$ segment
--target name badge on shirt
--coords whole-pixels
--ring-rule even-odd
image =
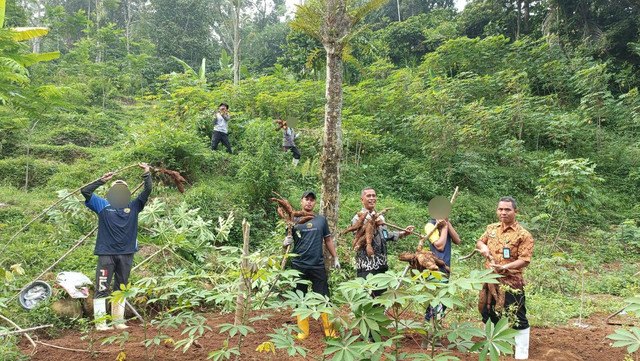
[[[503,249],[503,258],[506,259],[510,259],[510,249],[506,247],[504,248]]]
[[[383,228],[382,233],[384,239],[388,239],[389,238],[388,233],[386,229],[384,229]]]

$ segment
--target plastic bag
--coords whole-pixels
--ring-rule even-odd
[[[88,298],[88,287],[85,285],[89,285],[93,282],[85,275],[79,272],[60,272],[57,276],[57,285],[61,286],[72,298]]]

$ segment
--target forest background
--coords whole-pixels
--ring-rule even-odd
[[[533,233],[536,243],[534,260],[526,271],[529,311],[533,325],[551,325],[594,312],[611,312],[623,306],[623,299],[638,294],[637,260],[639,247],[640,125],[640,6],[634,1],[485,0],[469,2],[458,12],[452,0],[391,0],[367,15],[345,49],[339,229],[345,229],[354,213],[360,209],[359,192],[365,185],[377,189],[380,207],[394,207],[387,215],[392,224],[424,226],[429,217],[426,205],[436,195],[450,196],[457,185],[461,189],[450,219],[462,237],[462,245],[454,248],[454,257],[469,253],[486,225],[496,221],[495,208],[499,196],[512,195],[519,201],[519,221]],[[160,262],[147,264],[145,273],[132,275],[133,282],[171,267],[212,271],[217,267],[211,256],[221,246],[242,246],[242,218],[251,223],[251,251],[278,255],[284,229],[269,198],[275,190],[295,204],[305,189],[319,190],[325,97],[325,51],[321,43],[303,32],[292,30],[284,1],[130,0],[6,0],[6,19],[0,40],[0,247],[35,215],[62,196],[109,171],[141,161],[179,171],[191,183],[183,195],[169,185],[156,184],[138,241],[144,246],[173,250]],[[24,313],[7,300],[95,226],[96,220],[76,198],[26,230],[0,253],[0,309],[23,321],[25,327],[48,319],[62,327],[78,327],[47,311]],[[211,118],[219,102],[231,105],[230,139],[235,154],[210,151]],[[302,160],[297,168],[290,165],[290,153],[281,152],[282,133],[273,131],[273,118],[297,119]],[[355,277],[350,236],[338,236],[337,242],[343,269],[332,274],[332,285]],[[55,269],[95,272],[91,239]],[[6,29],[27,26],[48,27],[48,34],[18,43]],[[392,255],[414,249],[417,239],[406,238],[390,247],[392,269],[405,267]],[[482,268],[480,259],[453,264],[454,278]],[[60,53],[57,60],[37,62],[23,55],[29,53]],[[138,184],[138,170],[122,173],[129,184]],[[475,318],[473,306],[459,317]],[[609,296],[581,299],[580,294]]]

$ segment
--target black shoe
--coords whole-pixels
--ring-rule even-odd
[[[369,341],[367,342],[374,343],[375,341],[372,335],[370,333],[367,339]],[[365,341],[365,339],[363,335],[360,335],[359,339],[361,340],[359,341]]]

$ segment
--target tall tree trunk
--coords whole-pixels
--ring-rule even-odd
[[[322,41],[326,54],[326,96],[324,131],[323,147],[321,159],[322,186],[321,191],[321,212],[327,219],[330,231],[334,237],[334,241],[337,249],[339,198],[340,172],[340,164],[342,156],[342,132],[341,128],[342,112],[343,51],[345,43],[345,39],[351,28],[351,21],[347,13],[345,0],[325,0],[326,8],[324,19]],[[325,248],[325,265],[327,269],[333,260]]]
[[[400,5],[400,0],[396,0],[397,6],[398,22],[401,22],[401,18]]]
[[[529,27],[530,9],[530,5],[529,7],[530,0],[524,0],[523,3],[523,32],[526,34],[530,33],[529,32]]]
[[[96,55],[95,62],[96,64],[101,63],[102,59],[101,54],[102,56],[101,50],[101,46],[99,34],[100,22],[100,17],[101,7],[99,1],[100,0],[95,0],[95,7],[96,19],[95,23],[96,27]]]
[[[127,55],[131,54],[130,53],[130,43],[131,31],[130,27],[132,18],[131,11],[131,0],[126,0],[126,4],[125,9],[126,9],[125,24],[125,31],[126,47]]]
[[[240,69],[239,48],[240,44],[239,31],[239,26],[240,0],[235,0],[232,7],[233,9],[233,37],[233,56],[234,62],[233,67],[234,81],[234,85],[238,85],[240,78]]]
[[[516,11],[516,17],[517,15],[516,23],[517,21],[516,32],[515,36],[516,42],[518,40],[520,35],[521,29],[522,9],[522,0],[517,0],[515,1]]]
[[[321,193],[321,212],[327,219],[331,233],[335,237],[338,233],[339,188],[340,184],[340,164],[342,156],[342,136],[341,132],[342,104],[342,83],[343,69],[342,50],[340,46],[333,45],[325,46],[327,53],[326,60],[327,64],[326,85],[326,99],[324,133],[321,161],[322,184]],[[325,262],[332,262],[331,258],[326,251]]]
[[[24,187],[25,193],[28,189],[29,177],[29,169],[30,149],[30,143],[32,135],[33,132],[35,128],[39,121],[39,119],[35,121],[33,125],[29,130],[28,138],[27,142],[26,163],[26,168],[25,183]]]

